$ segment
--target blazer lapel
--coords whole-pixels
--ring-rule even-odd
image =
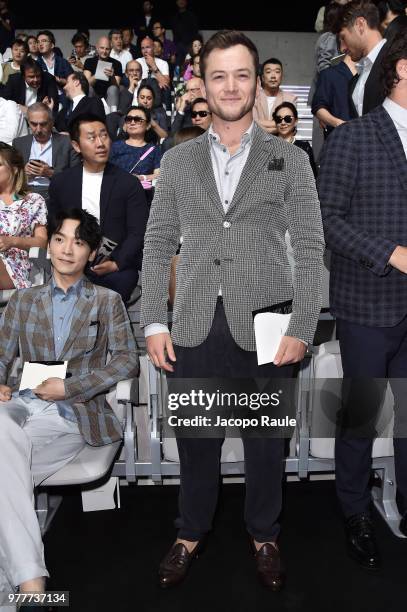
[[[209,136],[207,133],[196,139],[195,145],[192,149],[192,161],[198,176],[204,185],[207,192],[210,197],[224,215],[224,210],[219,195],[214,174],[213,169],[210,151]]]
[[[100,199],[100,225],[103,234],[104,228],[104,223],[109,202],[111,192],[114,185],[115,180],[115,176],[113,168],[109,162],[105,165],[105,168],[102,181]]]
[[[407,191],[407,161],[403,146],[394,123],[385,109],[381,106],[369,113],[376,125],[377,135],[388,155],[394,167],[397,168],[397,175],[405,191]]]
[[[253,128],[252,139],[252,143],[250,148],[250,152],[242,173],[233,198],[229,208],[229,212],[239,202],[249,187],[253,184],[253,180],[265,165],[270,156],[270,148],[265,145],[265,141],[271,141],[274,137],[266,134],[255,124]]]
[[[39,293],[37,307],[37,321],[38,329],[42,331],[44,338],[44,345],[48,352],[47,358],[50,360],[55,360],[55,352],[53,326],[51,289],[51,281],[42,287]]]
[[[93,300],[94,294],[94,290],[92,284],[84,279],[84,287],[76,304],[72,320],[70,332],[59,357],[62,360],[68,352],[76,338],[80,335],[83,326],[89,322],[89,314],[94,302]]]
[[[60,143],[60,139],[56,132],[52,132],[52,164],[54,168],[56,167],[57,159],[57,155]]]

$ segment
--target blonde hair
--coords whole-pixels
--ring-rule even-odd
[[[0,157],[7,166],[13,175],[12,190],[18,195],[23,196],[27,195],[28,191],[27,181],[24,168],[24,160],[20,152],[15,148],[3,142],[0,142]]]

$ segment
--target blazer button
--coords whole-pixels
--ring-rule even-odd
[[[215,259],[214,262],[215,265],[219,266],[221,262],[220,263],[220,259]]]
[[[231,224],[229,221],[224,221],[223,223],[223,227],[226,228],[230,228]]]

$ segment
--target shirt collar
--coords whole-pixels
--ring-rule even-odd
[[[371,66],[375,62],[382,48],[387,41],[383,38],[374,47],[363,60],[364,64],[366,64],[370,62]]]
[[[84,277],[82,276],[77,282],[70,286],[66,292],[56,284],[54,276],[52,276],[51,282],[51,286],[52,296],[54,296],[62,293],[64,295],[76,294],[77,297],[79,297],[82,287],[83,287]]]
[[[243,148],[247,145],[252,143],[253,137],[254,122],[253,121],[249,127],[246,131],[242,136],[241,141],[241,147]],[[210,143],[214,143],[221,144],[220,136],[213,130],[213,124],[211,124],[208,130],[209,139]]]
[[[401,128],[407,129],[407,110],[392,100],[388,97],[383,101],[383,106],[390,116],[394,123],[398,124]]]

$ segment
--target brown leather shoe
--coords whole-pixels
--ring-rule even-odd
[[[200,541],[198,543],[190,554],[184,544],[180,543],[173,545],[160,564],[159,569],[159,581],[161,587],[166,588],[174,586],[182,581],[186,576],[190,566],[194,558],[198,557],[202,549]]]
[[[257,552],[253,540],[252,542],[252,547],[253,549],[257,567],[257,571],[260,582],[266,587],[275,592],[282,590],[285,578],[285,575],[283,566],[278,549],[272,544],[265,542]]]

